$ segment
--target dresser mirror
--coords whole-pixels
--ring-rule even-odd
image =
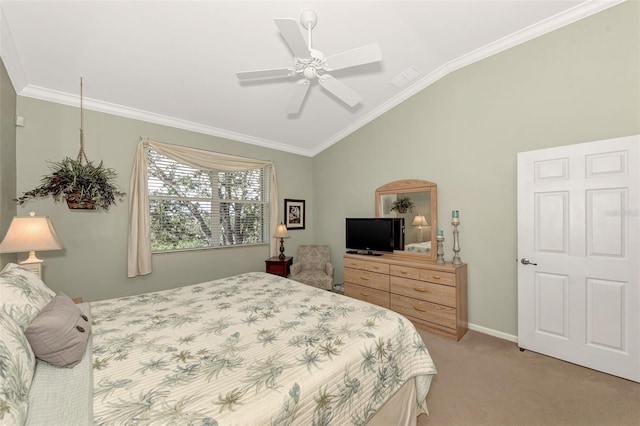
[[[378,188],[375,192],[375,217],[397,219],[395,229],[396,238],[394,253],[432,260],[437,260],[437,245],[436,241],[437,229],[437,184],[422,180],[409,179],[391,182]],[[398,229],[405,231],[399,235]]]

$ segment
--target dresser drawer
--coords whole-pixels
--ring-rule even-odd
[[[389,265],[384,263],[380,263],[365,261],[365,268],[366,270],[374,272],[388,275],[389,273]]]
[[[344,279],[345,283],[351,283],[387,292],[389,291],[389,275],[388,275],[350,268],[344,268]]]
[[[390,308],[389,297],[389,292],[378,290],[346,282],[345,281],[344,290],[344,294],[347,296],[364,301],[387,308]]]
[[[344,258],[344,267],[347,268],[352,268],[356,269],[365,270],[365,264],[366,262],[362,260],[348,258]]]
[[[456,275],[453,273],[442,272],[434,270],[421,269],[419,279],[423,281],[427,281],[446,285],[451,286],[456,286]]]
[[[456,329],[456,309],[450,307],[432,303],[396,294],[390,293],[390,303],[391,309],[404,315],[417,318],[449,328]]]
[[[406,278],[415,279],[420,279],[420,269],[416,268],[402,266],[396,265],[390,265],[390,275],[395,276]]]
[[[451,286],[422,281],[407,279],[395,276],[391,276],[390,282],[391,288],[391,292],[412,298],[427,301],[456,308],[456,288]]]
[[[364,270],[379,273],[385,274],[389,274],[389,265],[384,263],[380,263],[363,260],[354,259],[346,258],[344,263],[345,268],[350,268]]]

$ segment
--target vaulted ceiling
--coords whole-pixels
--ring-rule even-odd
[[[621,0],[554,0],[330,1],[64,1],[0,0],[0,53],[18,95],[79,106],[79,76],[83,76],[83,95],[85,108],[177,127],[304,155],[313,156],[452,71],[620,3]],[[299,114],[287,114],[286,109],[300,77],[239,82],[235,72],[294,66],[294,55],[273,19],[290,18],[300,23],[300,14],[311,8],[319,17],[312,31],[312,47],[328,56],[375,42],[380,46],[382,61],[330,72],[332,76],[361,96],[362,102],[350,108],[313,80]],[[309,33],[298,24],[306,43]]]

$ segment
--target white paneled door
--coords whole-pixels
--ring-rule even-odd
[[[518,160],[518,342],[520,347],[628,379],[640,382],[640,135],[519,153]]]

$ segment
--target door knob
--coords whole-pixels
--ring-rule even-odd
[[[537,263],[530,262],[528,258],[522,258],[521,261],[522,264],[525,265],[537,265]]]

